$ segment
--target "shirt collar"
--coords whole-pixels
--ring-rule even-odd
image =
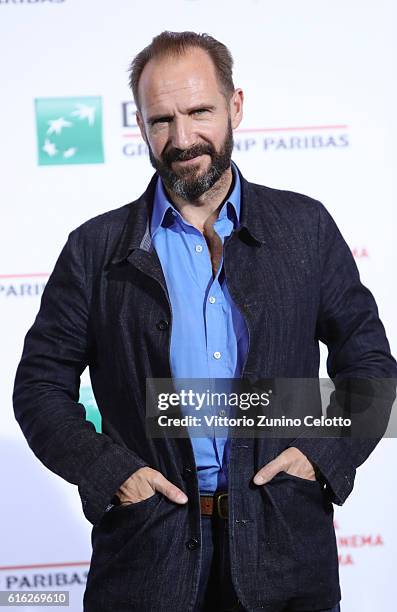
[[[160,177],[158,177],[155,190],[152,215],[151,219],[150,232],[152,237],[161,225],[166,225],[170,215],[178,215],[182,221],[186,223],[180,213],[169,200]],[[233,161],[231,163],[233,178],[233,187],[229,196],[225,201],[219,213],[218,218],[222,218],[227,215],[233,222],[235,228],[238,224],[240,219],[241,191],[241,184],[239,174]]]

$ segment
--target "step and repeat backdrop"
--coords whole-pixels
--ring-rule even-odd
[[[167,2],[123,0],[0,0],[1,164],[0,304],[1,370],[0,462],[2,502],[0,506],[0,590],[69,589],[71,611],[79,612],[89,565],[91,525],[83,517],[77,489],[47,470],[31,452],[13,416],[11,398],[15,372],[26,333],[38,311],[42,291],[69,232],[89,218],[133,200],[142,193],[153,171],[135,121],[135,108],[128,85],[128,67],[132,57],[163,29],[208,32],[229,46],[235,60],[235,84],[245,92],[245,117],[235,136],[234,159],[247,179],[270,186],[301,192],[321,200],[335,218],[356,259],[363,282],[374,292],[394,355],[397,351],[395,218],[396,188],[396,75],[397,40],[394,32],[397,15],[395,2],[386,0],[244,0],[171,0]],[[394,572],[397,551],[396,514],[397,507],[396,440],[384,439],[357,473],[355,489],[343,506],[334,508],[344,612],[389,611],[395,603],[397,594]],[[81,380],[81,401],[100,430],[100,421],[87,370]],[[327,350],[322,346],[322,375]]]

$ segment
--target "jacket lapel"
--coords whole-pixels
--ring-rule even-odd
[[[135,201],[130,204],[130,211],[123,231],[116,248],[109,262],[110,266],[115,265],[119,265],[126,261],[159,283],[169,300],[165,279],[160,261],[151,241],[150,230],[150,222],[153,205],[154,193],[158,176],[156,172],[152,177],[150,182],[145,192]]]

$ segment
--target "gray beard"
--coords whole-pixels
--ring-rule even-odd
[[[192,201],[196,200],[215,185],[215,184],[230,166],[233,147],[233,133],[230,118],[228,119],[228,130],[222,147],[218,154],[211,145],[207,144],[193,146],[188,150],[181,151],[177,149],[172,150],[163,155],[163,159],[159,160],[155,158],[149,145],[149,157],[152,165],[159,174],[167,188],[173,193],[187,201]],[[209,154],[211,157],[211,164],[208,170],[201,174],[197,174],[196,170],[188,168],[178,174],[173,171],[171,166],[172,161],[188,159],[201,154]]]

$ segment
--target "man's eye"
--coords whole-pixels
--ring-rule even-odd
[[[163,117],[156,119],[152,121],[151,125],[153,125],[161,123],[167,123],[171,121],[171,118],[169,117]]]
[[[202,114],[208,112],[208,109],[198,109],[193,112],[195,114]]]

